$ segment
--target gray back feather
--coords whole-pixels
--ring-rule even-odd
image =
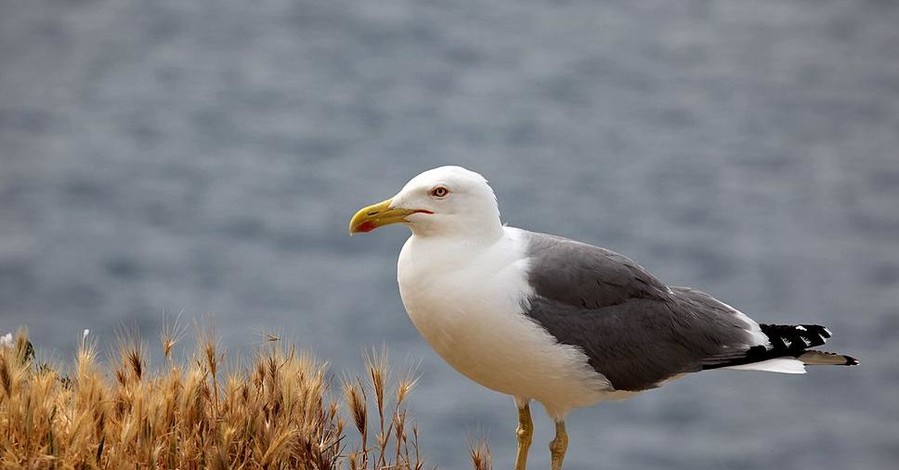
[[[687,288],[668,287],[630,259],[611,251],[566,239],[526,231],[531,265],[528,275],[534,294],[523,307],[525,313],[562,343],[579,347],[587,356],[592,367],[607,378],[615,389],[635,391],[651,388],[677,374],[699,371],[705,364],[721,362],[746,350],[751,342],[746,323],[737,316],[735,311],[703,292]]]

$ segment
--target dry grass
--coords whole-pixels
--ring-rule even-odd
[[[419,453],[418,430],[411,423],[404,404],[415,381],[409,376],[392,378],[385,353],[368,355],[366,376],[346,378],[335,388],[323,364],[272,337],[249,364],[228,374],[217,342],[212,334],[200,334],[197,349],[185,365],[173,360],[173,351],[184,331],[166,329],[161,338],[164,364],[156,374],[148,371],[146,347],[135,338],[120,340],[117,359],[104,367],[97,358],[95,345],[85,339],[79,349],[70,375],[61,375],[56,368],[36,363],[24,332],[19,333],[11,346],[0,346],[0,460],[3,468],[117,469],[128,468],[193,469],[197,468],[386,469],[421,469],[425,465]],[[478,469],[490,467],[480,449],[473,463]]]

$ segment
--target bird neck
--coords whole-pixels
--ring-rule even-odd
[[[503,227],[498,219],[494,222],[488,222],[460,224],[451,226],[438,227],[428,226],[410,226],[414,237],[424,241],[459,243],[467,245],[491,245],[504,236],[504,232]]]

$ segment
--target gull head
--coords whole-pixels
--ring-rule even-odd
[[[383,226],[398,223],[406,224],[416,236],[457,236],[470,237],[478,235],[498,235],[502,230],[496,198],[486,179],[477,173],[458,166],[444,166],[424,172],[413,178],[392,198],[360,209],[351,220],[349,226],[350,234],[369,232]]]

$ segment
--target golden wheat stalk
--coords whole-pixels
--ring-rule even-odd
[[[343,400],[332,400],[331,379],[323,363],[282,344],[277,338],[264,344],[250,363],[223,376],[225,358],[213,334],[200,334],[197,349],[183,365],[174,360],[172,352],[184,331],[167,327],[160,340],[165,361],[161,371],[149,371],[145,345],[134,336],[119,341],[117,359],[106,367],[97,359],[96,344],[85,335],[78,349],[71,373],[65,376],[55,367],[34,362],[34,352],[24,331],[0,345],[0,462],[3,468],[148,468],[171,469],[227,468],[374,469],[421,469],[424,465],[418,449],[418,430],[410,422],[405,403],[414,382],[411,375],[392,380],[385,353],[368,354],[366,376],[343,380]],[[349,415],[354,426],[345,428],[343,415]],[[346,452],[347,441],[358,442],[358,446]],[[359,435],[347,436],[348,428]]]

